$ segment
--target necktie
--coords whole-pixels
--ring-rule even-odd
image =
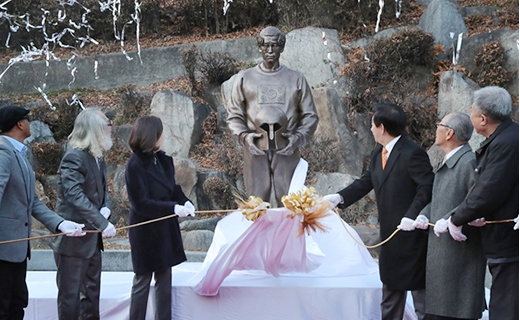
[[[382,152],[382,168],[385,169],[387,162],[387,158],[386,156],[388,151],[387,150],[385,147],[383,147]]]
[[[20,151],[21,152],[19,152],[21,156],[23,161],[26,168],[26,174],[29,174],[29,169],[27,163],[27,159],[26,161],[25,155],[28,150],[26,146],[24,145]]]

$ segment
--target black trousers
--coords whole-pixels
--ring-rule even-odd
[[[381,312],[382,320],[401,320],[403,319],[406,301],[406,295],[407,291],[396,291],[388,289],[384,283],[383,285],[382,293]],[[415,310],[418,320],[425,320],[425,289],[411,291],[414,303]]]
[[[446,317],[437,315],[427,314],[425,320],[479,320],[477,319],[471,319],[462,318]]]
[[[24,316],[24,308],[26,308],[28,304],[28,291],[26,283],[26,277],[27,263],[26,259],[22,262],[18,263],[9,262],[0,260],[0,320],[22,320]]]
[[[519,263],[517,260],[516,262],[495,264],[487,263],[492,277],[491,294],[489,306],[489,320],[519,319]]]
[[[155,279],[155,320],[172,320],[172,272],[170,267],[164,270],[153,272],[153,275]],[[133,284],[131,292],[130,317],[130,320],[145,320],[147,311],[147,304],[149,295],[152,273],[147,273],[149,274],[134,275]]]
[[[79,318],[83,320],[100,320],[99,308],[101,267],[101,252],[97,249],[93,256],[89,259],[85,259],[55,254],[55,258],[57,266],[57,272],[56,277],[58,289],[58,314],[60,320],[75,320]]]

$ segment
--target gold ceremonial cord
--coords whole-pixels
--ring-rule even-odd
[[[27,241],[56,237],[60,236],[67,235],[67,233],[58,233],[56,234],[52,234],[41,236],[32,237],[5,241],[0,242],[0,245],[20,242]],[[165,216],[151,220],[149,220],[139,223],[122,227],[116,228],[116,231],[120,231],[152,223],[159,221],[168,219],[177,216],[177,214],[173,214],[171,215]],[[196,211],[194,212],[200,214],[211,213],[217,213],[221,212],[224,213],[236,211],[236,210],[212,210]],[[83,230],[84,233],[102,233],[102,231],[94,230]]]
[[[383,245],[384,244],[394,237],[397,232],[401,231],[401,229],[400,228],[396,228],[396,230],[388,237],[383,241],[377,244],[373,245],[365,245],[364,243],[360,242],[349,232],[348,228],[346,228],[346,222],[344,221],[343,220],[339,214],[339,213],[336,208],[335,210],[334,210],[340,220],[341,221],[344,228],[354,241],[359,245],[364,247],[368,249],[373,249]],[[499,223],[514,222],[514,219],[505,219],[507,220],[486,221],[486,224]],[[435,224],[431,223],[426,223],[430,226],[435,226]]]
[[[368,249],[376,248],[386,243],[401,229],[397,228],[388,238],[381,242],[375,245],[368,246],[363,243],[359,242],[349,231],[345,226],[345,222],[341,218],[336,208],[335,211],[339,218],[342,223],[343,227],[356,243]],[[32,237],[5,241],[0,242],[0,245],[41,239],[50,238],[66,235],[68,233],[58,233],[56,234],[52,234],[41,236]],[[120,231],[152,223],[159,221],[168,219],[177,216],[177,214],[170,215],[154,219],[131,225],[121,227],[116,229],[116,231]],[[211,213],[227,213],[236,211],[239,209],[234,209],[232,210],[210,210],[196,211],[194,212],[200,214]],[[515,219],[506,219],[508,220],[486,221],[486,224],[497,223],[513,222]],[[83,232],[88,233],[102,233],[102,231],[94,230],[83,230]],[[431,222],[427,225],[434,226]]]

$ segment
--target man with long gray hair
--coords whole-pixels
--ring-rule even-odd
[[[416,228],[428,230],[427,220],[436,221],[435,226],[429,232],[427,254],[425,301],[427,320],[480,319],[485,306],[484,285],[486,262],[483,254],[480,231],[478,227],[465,225],[464,232],[469,236],[465,243],[454,241],[450,235],[441,233],[447,232],[450,215],[464,199],[474,183],[474,169],[476,165],[475,156],[468,143],[473,133],[473,128],[470,118],[466,113],[455,112],[447,115],[437,124],[435,144],[445,152],[445,158],[436,166],[432,195],[432,200],[415,220],[414,224]]]
[[[111,133],[112,122],[97,108],[87,108],[78,115],[75,121],[73,130],[69,137],[69,147],[60,164],[59,173],[57,212],[65,218],[72,218],[81,223],[85,224],[85,229],[92,230],[97,230],[103,233],[89,233],[78,241],[70,241],[62,238],[57,241],[54,248],[57,267],[58,303],[58,309],[59,319],[63,320],[78,319],[81,314],[81,319],[99,319],[99,301],[100,289],[102,238],[114,237],[116,233],[115,227],[108,220],[110,213],[110,204],[106,181],[106,168],[102,153],[112,147]]]
[[[471,110],[471,121],[477,133],[486,137],[476,152],[475,184],[452,216],[448,224],[450,233],[455,240],[464,241],[468,238],[462,231],[463,225],[473,220],[484,217],[486,221],[496,222],[519,217],[519,129],[518,124],[513,122],[510,117],[512,109],[512,101],[508,92],[503,88],[492,86],[475,91],[473,104]],[[519,234],[510,223],[486,223],[481,229],[483,249],[492,278],[491,294],[489,306],[489,320],[519,319]]]

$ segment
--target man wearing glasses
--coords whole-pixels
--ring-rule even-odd
[[[474,183],[474,169],[476,165],[475,156],[467,142],[472,137],[473,128],[469,115],[459,112],[447,114],[437,125],[435,144],[447,154],[434,170],[435,174],[431,203],[426,206],[416,220],[414,224],[416,228],[428,230],[427,220],[436,221],[435,227],[430,229],[428,240],[426,271],[426,282],[425,301],[427,320],[470,319],[480,319],[485,306],[484,284],[486,263],[483,253],[479,227],[464,225],[464,232],[469,237],[464,244],[454,240],[450,235],[441,233],[447,232],[451,214],[464,199]]]
[[[35,191],[35,176],[30,164],[25,158],[26,147],[22,142],[31,135],[28,110],[15,106],[0,107],[0,241],[6,241],[27,238],[31,236],[31,215],[42,223],[53,232],[61,231],[72,237],[80,237],[84,235],[81,229],[85,226],[64,219],[47,208],[39,199]],[[28,289],[25,281],[27,261],[30,256],[30,248],[29,241],[24,241],[0,245],[0,319],[24,319],[24,309],[28,304]]]

